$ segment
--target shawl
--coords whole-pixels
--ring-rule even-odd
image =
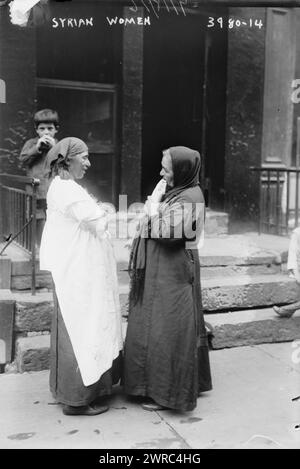
[[[201,160],[199,152],[183,146],[169,147],[169,152],[171,156],[174,179],[174,187],[167,186],[166,192],[162,199],[163,203],[169,205],[173,199],[186,189],[192,187],[199,185],[199,173],[201,164]],[[146,218],[141,224],[138,233],[133,242],[131,250],[128,269],[131,281],[129,299],[129,305],[137,303],[141,298],[143,293],[144,285],[146,261],[146,233],[148,226]]]

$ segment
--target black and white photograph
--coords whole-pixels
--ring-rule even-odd
[[[179,0],[1,0],[0,5],[0,450],[65,449],[96,450],[97,465],[105,464],[178,463],[200,464],[203,450],[300,449],[300,1]]]

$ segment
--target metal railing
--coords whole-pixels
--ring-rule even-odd
[[[39,180],[24,176],[2,173],[0,173],[0,257],[4,253],[7,247],[13,242],[26,251],[31,256],[31,291],[34,296],[36,292],[36,260],[37,222],[37,188],[40,182]],[[30,186],[30,192],[27,190]]]
[[[260,178],[259,185],[260,189],[259,202],[259,233],[264,233],[282,235],[286,235],[293,229],[297,227],[300,220],[300,168],[296,167],[285,167],[281,168],[275,167],[250,167],[251,170],[260,173]]]

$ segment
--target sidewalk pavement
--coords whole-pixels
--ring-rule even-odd
[[[193,412],[183,413],[168,411],[151,412],[145,411],[136,403],[124,396],[120,387],[116,388],[114,396],[110,398],[110,409],[107,413],[97,416],[65,416],[50,394],[48,386],[48,371],[19,374],[0,374],[0,448],[51,448],[138,449],[268,448],[300,448],[300,341],[291,343],[270,344],[211,351],[210,355],[214,389],[199,398],[197,407]]]

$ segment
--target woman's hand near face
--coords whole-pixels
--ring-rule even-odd
[[[162,198],[165,193],[166,187],[166,181],[163,179],[161,179],[156,186],[153,191],[150,197],[149,195],[145,204],[145,212],[151,216],[156,214],[158,212],[158,208]]]
[[[156,202],[160,202],[162,198],[163,195],[165,194],[166,188],[167,183],[166,183],[165,179],[161,179],[156,186],[153,191],[150,197],[150,200],[155,203]]]

